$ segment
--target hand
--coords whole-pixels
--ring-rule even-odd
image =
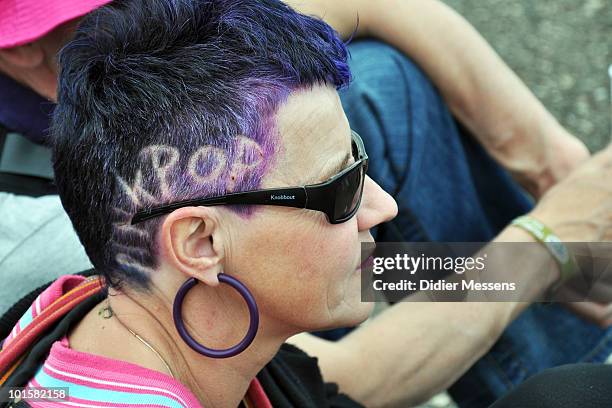
[[[535,180],[535,185],[532,192],[535,198],[539,198],[554,185],[564,179],[581,164],[589,158],[590,154],[584,143],[569,133],[564,132],[547,138],[546,147],[546,157],[547,165],[544,170]]]
[[[612,303],[604,304],[593,302],[572,302],[565,304],[565,307],[584,319],[599,326],[604,329],[612,326]]]
[[[565,242],[591,242],[612,241],[612,144],[583,164],[564,180],[550,189],[542,198],[531,214],[547,225]]]
[[[589,266],[581,268],[581,276],[569,281],[562,290],[574,294],[563,299],[593,300],[603,304],[612,302],[612,268],[608,268],[611,259],[612,221],[612,145],[586,162],[568,177],[547,192],[533,211],[532,216],[545,224],[555,232],[564,243],[592,243],[590,244],[570,244],[577,259],[596,260]]]

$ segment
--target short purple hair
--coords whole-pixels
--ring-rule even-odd
[[[278,0],[119,0],[90,14],[81,24],[74,39],[60,52],[59,102],[53,117],[54,169],[62,202],[91,261],[110,286],[118,287],[123,281],[147,290],[151,271],[157,266],[157,233],[161,219],[154,219],[132,227],[129,223],[134,213],[141,209],[178,200],[256,189],[274,161],[279,144],[274,115],[292,91],[325,83],[341,89],[350,82],[346,47],[332,28],[319,19],[300,14]],[[244,214],[248,209],[235,209]]]

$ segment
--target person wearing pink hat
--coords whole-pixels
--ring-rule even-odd
[[[416,60],[434,80],[453,111],[473,132],[490,153],[528,187],[535,196],[540,196],[553,184],[561,179],[588,155],[582,144],[566,133],[462,19],[439,3],[433,2],[425,6],[407,2],[391,12],[391,8],[373,7],[366,1],[341,2],[335,1],[313,1],[309,2],[288,2],[303,11],[324,16],[346,39],[351,35],[357,13],[361,18],[357,36],[373,35],[390,43]],[[20,102],[36,106],[25,114],[28,119],[19,118],[4,125],[14,131],[22,125],[22,134],[35,142],[44,144],[46,120],[39,120],[37,129],[30,129],[22,124],[35,125],[30,115],[41,107],[32,94],[25,95],[23,85],[48,99],[54,99],[56,81],[55,54],[73,31],[77,18],[105,2],[47,2],[41,12],[35,2],[13,2],[0,16],[0,22],[11,20],[24,23],[25,29],[2,31],[4,48],[0,52],[0,69],[8,80],[0,84],[2,92],[21,86]],[[69,245],[66,237],[56,238],[61,228],[53,227],[56,239],[30,246],[27,253],[40,249],[49,249],[50,255],[60,254],[63,259],[80,250],[76,241],[74,246]],[[50,198],[46,197],[34,200],[24,196],[22,200],[11,205],[29,218],[44,211],[36,208],[30,211],[24,203],[41,202]],[[516,106],[534,113],[528,127],[525,123],[503,122],[502,118],[512,118]],[[57,264],[54,258],[38,256],[45,264],[21,273],[31,276],[51,270]],[[398,389],[398,393],[370,395],[366,398],[379,398],[378,402],[388,398],[395,402],[404,398],[423,398]],[[57,212],[45,219],[38,219],[28,236],[42,235],[39,229],[64,216]],[[455,40],[445,36],[429,37],[432,29],[440,30],[449,26],[455,27],[460,34]],[[409,15],[418,15],[430,24],[405,26]],[[458,70],[447,70],[449,55],[453,55]],[[33,195],[51,191],[47,185],[40,183]],[[491,98],[489,90],[493,83],[500,90],[498,98]],[[552,162],[547,154],[549,148],[560,152]],[[482,350],[471,350],[467,359],[473,361]],[[52,23],[38,26],[45,16],[52,16]],[[71,263],[84,270],[87,261]],[[5,259],[0,258],[0,268],[10,266]],[[51,246],[55,241],[61,244],[61,252]],[[445,49],[449,54],[441,58],[438,49]],[[62,273],[70,272],[70,268],[60,266]],[[45,174],[38,172],[34,177],[44,179]],[[70,230],[68,219],[60,221]],[[60,209],[59,204],[54,197],[54,209]],[[471,76],[479,81],[462,81]],[[479,66],[472,64],[474,60],[481,61]],[[538,128],[537,137],[530,131]],[[387,354],[387,363],[394,357]],[[513,137],[499,142],[509,134]],[[9,249],[8,253],[15,254],[15,249]],[[63,3],[72,5],[62,9]],[[427,47],[415,46],[426,43]],[[16,187],[24,188],[23,182]]]
[[[88,268],[90,264],[74,233],[57,195],[52,180],[51,156],[47,139],[50,115],[56,95],[57,79],[57,52],[72,35],[79,18],[111,0],[1,0],[0,5],[0,212],[3,216],[0,221],[0,279],[12,284],[2,289],[0,295],[0,310],[5,310],[14,299],[28,292],[31,285],[49,280],[66,271],[77,272]],[[42,256],[34,258],[33,252]],[[20,279],[23,275],[30,279]]]
[[[112,0],[47,0],[43,1],[29,0],[3,0],[0,9],[0,53],[0,70],[14,79],[30,88],[50,100],[55,99],[57,70],[56,57],[58,51],[73,32],[79,18]]]

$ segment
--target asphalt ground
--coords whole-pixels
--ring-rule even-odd
[[[575,135],[585,142],[591,151],[601,149],[610,142],[612,114],[608,68],[612,63],[612,0],[443,0],[471,22],[563,125]]]

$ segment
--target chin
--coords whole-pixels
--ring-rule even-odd
[[[367,303],[358,301],[349,306],[345,305],[343,311],[336,316],[338,316],[326,329],[340,328],[357,326],[367,320],[374,308],[374,303],[369,302]]]
[[[352,318],[352,325],[354,326],[362,323],[369,318],[371,314],[374,309],[375,303],[371,302],[359,302],[359,305],[355,307],[354,315]]]

